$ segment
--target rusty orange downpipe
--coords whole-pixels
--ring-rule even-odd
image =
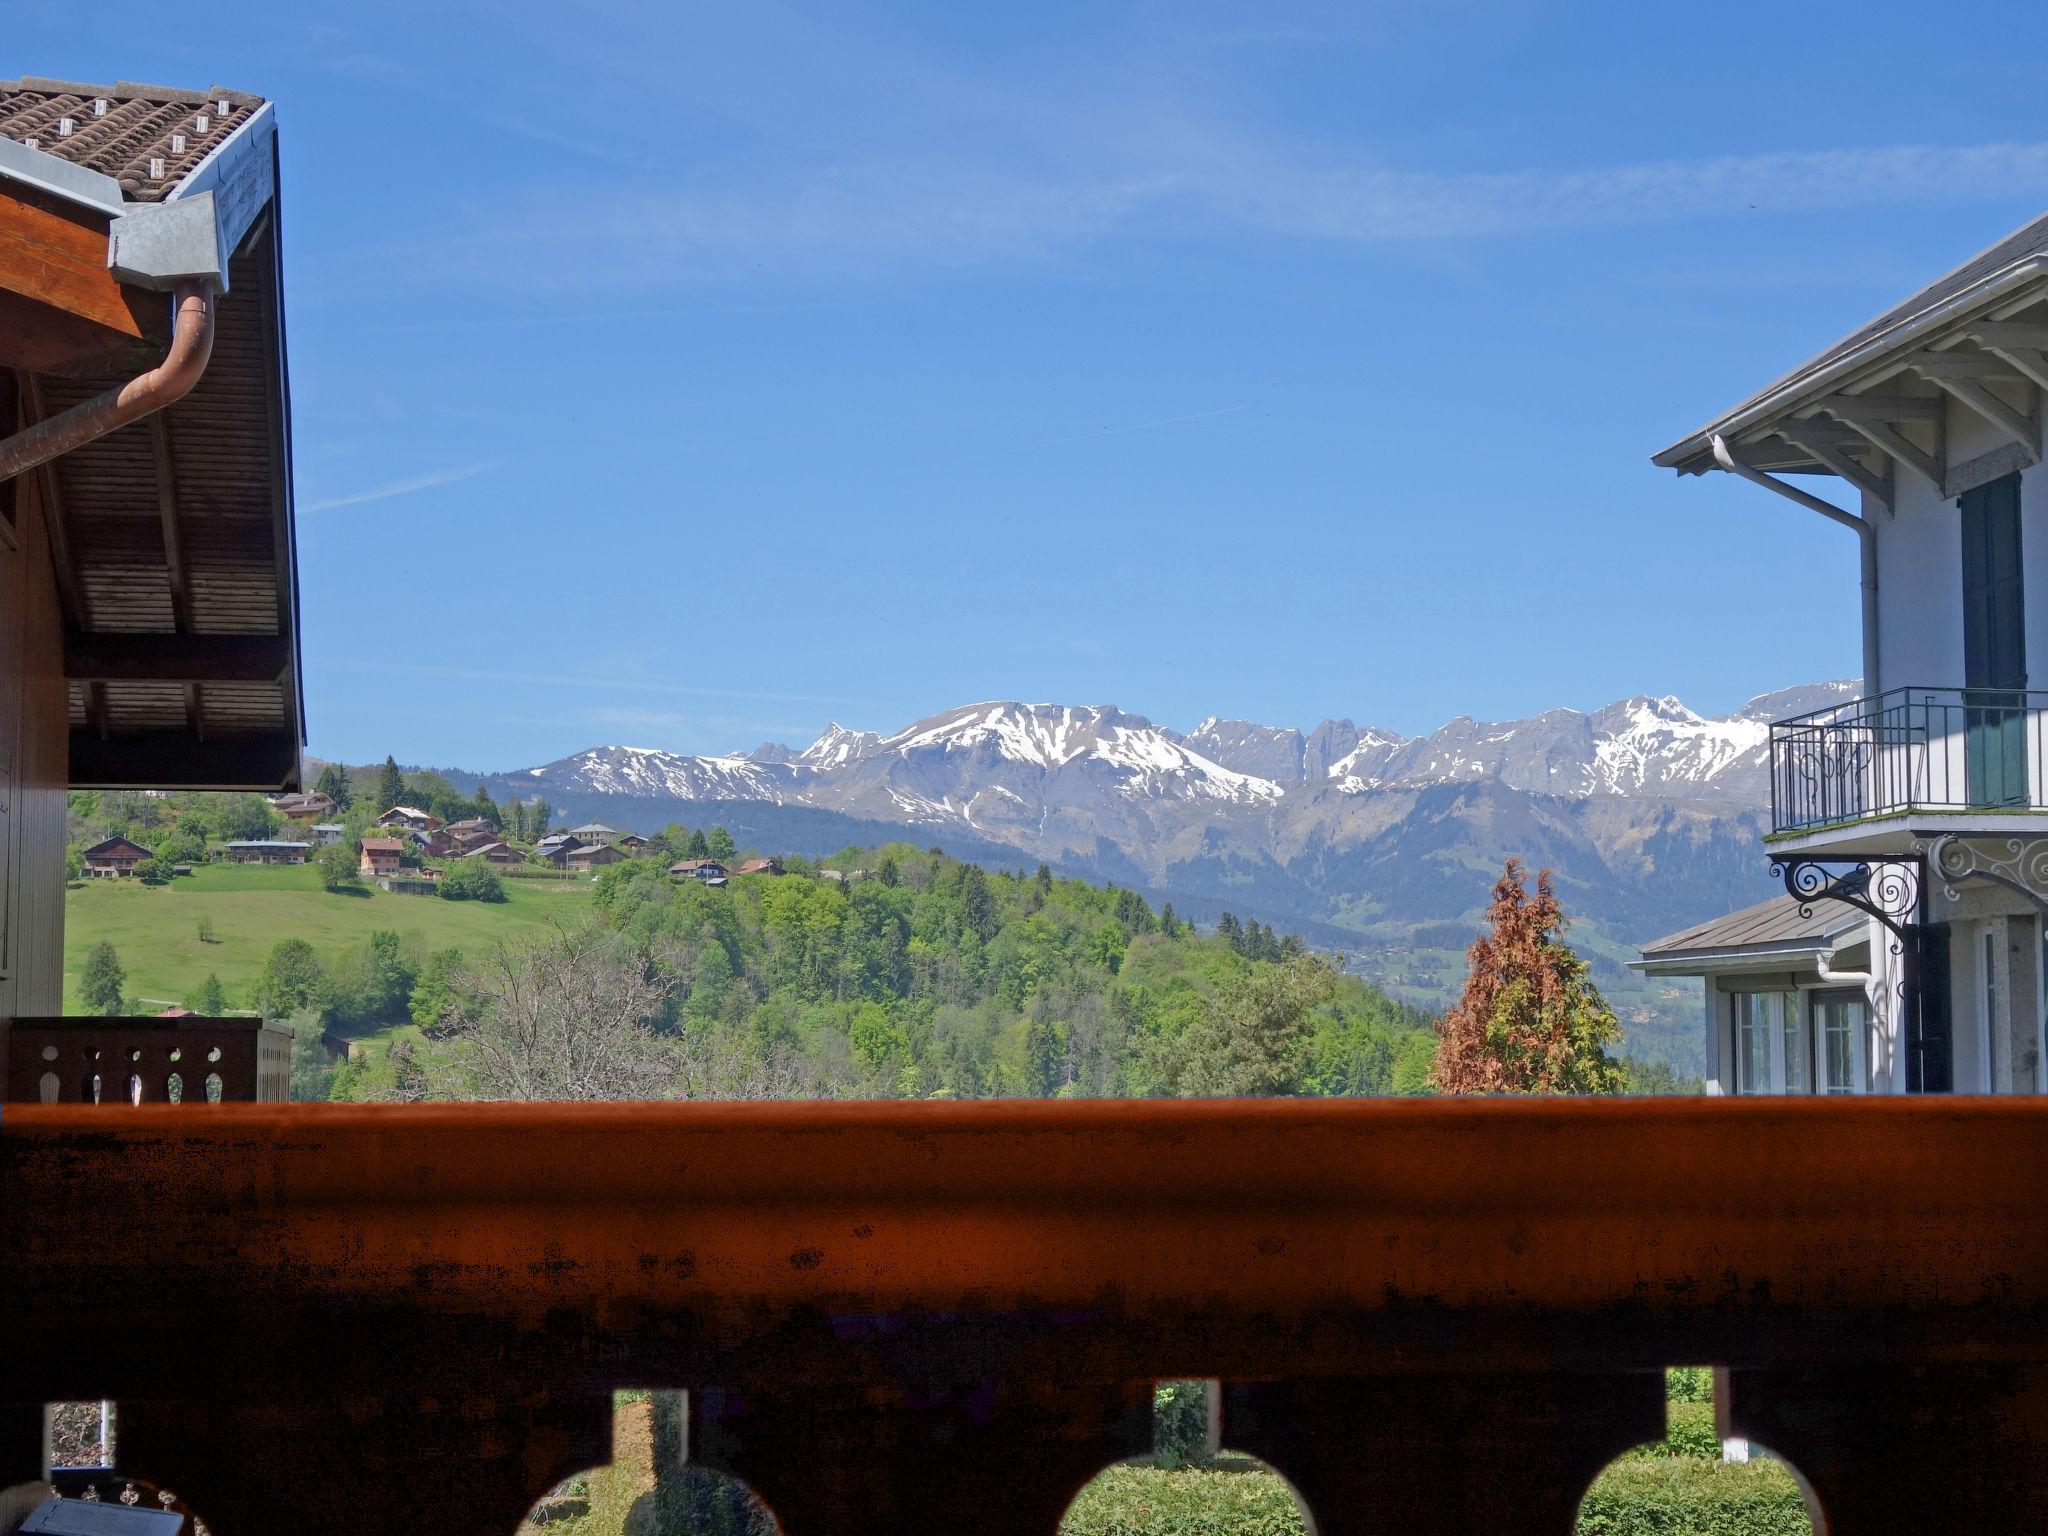
[[[161,364],[119,386],[0,441],[0,482],[6,481],[174,403],[191,390],[207,368],[215,332],[216,299],[209,285],[192,281],[177,286],[171,344]]]

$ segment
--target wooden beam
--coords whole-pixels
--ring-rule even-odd
[[[1979,380],[2024,377],[2006,359],[1988,351],[1949,351],[1917,354],[1907,360],[1907,365],[1937,383],[1952,379]]]
[[[138,339],[146,335],[144,318],[151,306],[162,307],[162,296],[125,288],[108,269],[108,217],[79,210],[27,192],[0,190],[0,289],[113,334]]]
[[[182,634],[191,632],[192,624],[187,568],[182,545],[174,464],[168,432],[168,412],[160,411],[147,418],[152,448],[153,470],[157,488],[160,522],[175,629]],[[199,738],[204,738],[204,709],[200,683],[188,681],[184,687],[187,722]]]
[[[2013,344],[2000,344],[1995,347],[1998,355],[2006,360],[2035,386],[2048,390],[2048,357],[2038,350]]]
[[[2048,323],[2004,321],[1985,321],[1971,327],[1966,333],[1982,345],[1998,349],[2013,346],[2035,350],[2048,350]]]
[[[1942,468],[1936,457],[1919,448],[1888,423],[1879,419],[1845,415],[1836,411],[1837,419],[1842,420],[1854,431],[1924,479],[1939,494],[1943,491]]]
[[[1781,434],[1813,454],[1821,462],[1889,512],[1893,509],[1893,494],[1889,477],[1881,477],[1850,457],[1843,447],[1851,440],[1864,447],[1864,440],[1852,432],[1826,424],[1815,426],[1800,420],[1781,427]]]
[[[1874,395],[1850,395],[1838,394],[1824,397],[1817,403],[1818,408],[1847,421],[1874,420],[1889,422],[1930,422],[1940,420],[1946,402],[1940,397],[1890,397]]]
[[[87,632],[71,628],[65,636],[65,672],[68,679],[101,682],[277,682],[290,664],[289,638],[272,635],[217,635]]]
[[[1991,393],[1975,378],[1930,369],[1918,358],[1911,364],[2010,439],[2024,448],[2032,457],[2032,462],[2039,462],[2040,448],[2038,430],[2029,418]]]
[[[68,625],[89,626],[93,619],[69,555],[67,532],[57,475],[59,461],[51,461],[34,469],[51,558],[62,607],[62,617]],[[19,375],[23,426],[32,426],[45,419],[48,414],[40,380],[33,372]]]
[[[71,732],[69,783],[74,788],[188,788],[276,791],[286,785],[297,770],[297,745],[282,732],[273,730],[257,736],[230,736],[201,741],[184,731],[157,731],[101,735],[91,729]]]

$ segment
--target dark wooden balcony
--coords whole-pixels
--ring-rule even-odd
[[[180,1013],[160,1016],[16,1018],[7,1036],[6,1102],[121,1105],[288,1101],[292,1031],[252,1017],[209,1017]]]
[[[1610,1457],[1662,1433],[1664,1364],[1728,1366],[1728,1430],[1770,1446],[1805,1475],[1832,1535],[2048,1530],[2048,1102],[1900,1098],[1850,1101],[1205,1102],[550,1107],[8,1106],[0,1156],[15,1234],[0,1262],[9,1332],[4,1484],[36,1477],[38,1413],[46,1400],[117,1399],[120,1471],[185,1499],[215,1533],[506,1533],[558,1479],[607,1460],[611,1393],[622,1386],[688,1389],[691,1459],[749,1483],[795,1536],[865,1532],[1051,1535],[1070,1496],[1099,1469],[1147,1446],[1150,1383],[1164,1377],[1221,1378],[1225,1444],[1262,1456],[1293,1480],[1323,1533],[1567,1533],[1581,1492]]]

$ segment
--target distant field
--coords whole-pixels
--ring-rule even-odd
[[[219,976],[231,1008],[252,1007],[253,987],[271,948],[286,937],[304,938],[325,958],[365,942],[376,928],[417,936],[426,947],[473,949],[538,928],[553,916],[574,917],[586,909],[593,889],[588,879],[507,880],[505,903],[483,903],[387,893],[373,889],[352,895],[326,893],[312,867],[200,866],[193,875],[154,888],[133,880],[74,881],[66,897],[65,1010],[81,1011],[76,982],[84,956],[100,939],[111,940],[127,973],[127,992],[137,1007],[182,1002],[195,994],[210,972]],[[197,933],[201,917],[211,917],[216,943],[201,943]]]

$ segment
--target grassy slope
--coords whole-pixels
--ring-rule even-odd
[[[219,975],[231,1008],[247,1007],[269,950],[284,937],[304,937],[325,959],[365,942],[374,929],[392,929],[431,948],[479,949],[500,937],[517,936],[558,915],[573,918],[587,908],[592,888],[587,880],[507,880],[507,902],[493,904],[367,891],[356,896],[326,893],[311,867],[202,866],[192,875],[155,888],[130,879],[75,882],[66,895],[65,1010],[83,1011],[76,992],[79,968],[87,951],[102,938],[113,943],[127,972],[127,992],[139,1007],[193,997],[209,972]],[[196,937],[201,916],[211,916],[217,942],[205,945]]]

